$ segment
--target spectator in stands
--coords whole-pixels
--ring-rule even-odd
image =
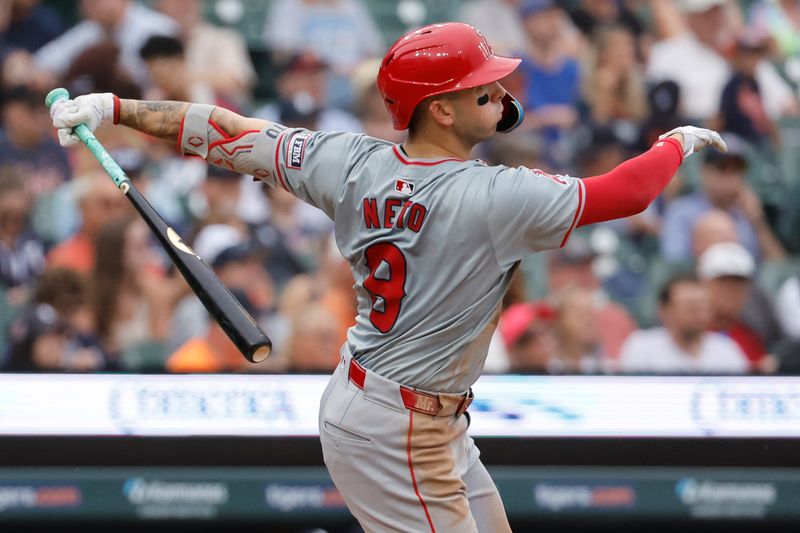
[[[643,80],[636,57],[635,39],[632,33],[621,25],[599,29],[592,39],[594,53],[588,63],[583,80],[583,98],[589,108],[590,117],[593,122],[600,125],[619,122],[630,131],[630,142],[636,134],[636,124],[642,120],[646,113],[646,104]]]
[[[34,284],[44,269],[44,246],[30,231],[29,221],[32,207],[31,196],[20,178],[12,174],[0,178],[0,291],[4,292],[3,305],[15,308],[25,303]]]
[[[210,323],[205,308],[186,283],[181,282],[177,299],[172,315],[172,325],[166,343],[166,353],[172,353],[185,343],[191,339],[205,337]],[[193,250],[209,265],[213,267],[218,255],[229,246],[237,246],[244,240],[243,229],[223,224],[210,224],[203,227],[190,242]]]
[[[699,189],[668,204],[664,216],[661,235],[661,250],[663,258],[673,262],[687,262],[691,260],[692,245],[691,241],[692,229],[701,215],[712,209],[724,210],[734,219],[741,242],[755,258],[771,261],[780,259],[785,256],[785,252],[766,220],[761,202],[746,182],[744,177],[748,163],[744,155],[744,144],[737,136],[724,135],[729,152],[710,151],[706,154],[701,171],[701,185]]]
[[[336,107],[347,107],[352,98],[347,77],[363,60],[380,56],[384,51],[383,37],[362,0],[284,0],[273,3],[264,27],[264,40],[269,48],[277,53],[278,59],[300,53],[310,53],[322,59],[332,70],[330,84],[327,88],[331,103]]]
[[[495,52],[501,55],[512,55],[516,51],[524,49],[526,45],[526,36],[519,15],[518,10],[522,0],[474,0],[470,2],[465,2],[460,6],[459,20],[479,28],[486,37]]]
[[[115,42],[104,41],[95,45],[89,46],[78,54],[71,63],[63,76],[64,85],[74,94],[83,94],[87,92],[111,92],[121,98],[128,98],[141,99],[142,91],[138,84],[134,81],[132,75],[120,61],[120,48]]]
[[[733,242],[713,244],[700,256],[697,267],[698,276],[706,285],[711,307],[711,316],[710,329],[724,334],[735,342],[747,357],[753,370],[768,373],[774,369],[765,339],[743,319],[744,312],[752,291],[752,278],[755,273],[755,262],[751,254],[740,244]]]
[[[245,228],[223,224],[210,224],[202,228],[194,240],[193,248],[228,288],[235,289],[245,293],[252,308],[252,317],[262,325],[267,325],[276,351],[282,346],[285,328],[282,322],[274,317],[272,312],[276,306],[273,283],[263,266],[264,250],[249,238]],[[203,336],[207,329],[206,310],[185,283],[181,281],[182,290],[173,313],[173,323],[167,343],[168,351],[172,352],[190,338]]]
[[[549,373],[566,374],[597,374],[610,370],[611,365],[602,347],[600,327],[592,294],[577,286],[563,289],[553,297],[554,309],[554,318],[553,327],[557,341],[557,349],[549,367]]]
[[[262,187],[260,192],[267,201],[268,213],[264,221],[251,226],[252,237],[268,251],[265,266],[278,287],[282,288],[293,276],[310,272],[318,268],[328,238],[333,230],[333,223],[325,214],[303,202],[282,188]]]
[[[750,288],[747,292],[747,297],[736,320],[741,324],[740,329],[749,332],[744,337],[757,339],[771,353],[781,345],[784,338],[784,334],[778,316],[769,296],[758,284],[749,283]],[[734,221],[726,212],[719,210],[711,210],[699,218],[693,232],[694,260],[698,261],[711,247],[724,243],[739,245],[739,239]],[[775,361],[764,359],[763,366],[755,370],[769,373],[772,369],[769,365]],[[748,356],[760,357],[749,352],[750,345],[743,343],[742,348]]]
[[[549,292],[556,294],[569,287],[576,287],[591,295],[603,353],[612,358],[617,356],[621,345],[627,336],[636,329],[636,325],[628,312],[620,305],[610,300],[603,290],[601,282],[593,271],[593,263],[597,255],[585,234],[575,233],[563,248],[549,253]]]
[[[5,370],[15,372],[85,372],[101,369],[102,361],[95,350],[74,344],[74,336],[68,324],[61,318],[53,307],[47,304],[36,304],[26,311],[11,325],[10,332],[11,343],[8,352],[8,361]]]
[[[730,68],[725,56],[733,44],[740,24],[738,7],[727,0],[687,0],[680,2],[651,2],[654,12],[654,19],[664,38],[653,45],[647,64],[647,78],[653,82],[673,80],[679,84],[685,114],[691,119],[704,121],[715,116],[719,108],[719,97],[726,82],[730,77]],[[788,84],[783,80],[772,65],[762,60],[756,68],[756,77],[762,92],[762,101],[770,117],[774,119],[797,108],[797,103]],[[681,13],[674,12],[679,7]]]
[[[538,169],[545,166],[542,153],[544,143],[540,136],[533,132],[520,132],[513,135],[494,136],[484,143],[486,151],[484,158],[492,164],[500,164],[512,167],[523,166],[533,169]]]
[[[25,86],[18,86],[10,89],[3,94],[2,115],[2,132],[0,132],[0,167],[11,167],[16,174],[25,177],[25,185],[34,198],[51,192],[71,177],[71,169],[65,152],[53,138],[47,109],[44,105],[44,95]]]
[[[794,340],[800,340],[800,274],[796,273],[788,278],[781,286],[776,295],[775,300],[777,315],[781,323],[786,334]]]
[[[253,315],[257,320],[274,307],[274,287],[268,273],[262,268],[264,251],[256,243],[249,241],[245,235],[242,241],[224,248],[210,263],[214,271],[226,286],[239,288],[244,291],[252,305]]]
[[[38,50],[35,56],[39,67],[58,76],[62,76],[77,56],[87,48],[110,37],[121,49],[121,62],[137,83],[146,86],[147,72],[139,56],[139,51],[147,39],[153,35],[175,35],[178,31],[178,25],[169,18],[146,7],[138,2],[127,0],[81,0],[81,9],[84,20]]]
[[[779,55],[784,58],[800,55],[800,4],[795,0],[756,0],[751,6],[749,17],[750,25],[755,32],[770,36]]]
[[[356,97],[354,107],[355,116],[360,123],[366,135],[398,143],[403,141],[405,137],[404,132],[394,129],[388,112],[375,82],[380,62],[379,60],[370,60],[364,62],[357,68],[352,77]]]
[[[692,238],[692,254],[693,258],[697,259],[710,247],[715,244],[726,242],[730,242],[739,243],[739,238],[735,220],[725,211],[718,209],[710,209],[698,217],[693,229]]]
[[[659,292],[659,314],[663,326],[647,330],[639,330],[630,335],[622,347],[620,357],[620,370],[630,373],[691,374],[729,373],[742,374],[749,370],[747,358],[735,342],[721,334],[709,331],[711,311],[707,288],[694,276],[685,274],[671,278]]]
[[[306,274],[297,275],[290,279],[283,289],[279,307],[281,315],[291,318],[295,316],[311,303],[318,302],[334,316],[337,322],[337,342],[340,347],[346,340],[347,330],[354,325],[357,312],[357,302],[352,274],[348,262],[343,258],[331,237],[327,242],[317,271]]]
[[[207,169],[206,177],[199,189],[199,193],[190,207],[193,212],[198,227],[203,227],[209,224],[229,224],[244,227],[243,223],[239,220],[236,209],[241,192],[242,179],[240,174],[210,164]]]
[[[580,176],[595,176],[607,173],[612,170],[627,159],[629,155],[625,146],[634,142],[635,129],[626,126],[618,127],[608,125],[589,128],[585,140],[576,146],[575,162]],[[604,227],[611,228],[621,236],[628,237],[638,242],[645,237],[658,234],[660,221],[658,213],[662,203],[660,197],[643,212],[633,216],[603,223]],[[625,129],[630,137],[622,140],[618,133]],[[670,183],[662,196],[670,194],[674,185]]]
[[[141,58],[145,64],[153,85],[145,94],[145,98],[151,100],[165,100],[188,101],[198,103],[214,104],[218,103],[212,90],[205,82],[198,79],[194,79],[190,72],[185,58],[183,42],[173,36],[155,35],[146,40],[139,53]]]
[[[51,6],[44,5],[38,0],[8,0],[0,5],[0,42],[6,47],[11,49],[20,48],[32,53],[62,33],[63,29],[63,24],[57,13]]]
[[[0,71],[0,88],[4,91],[17,86],[25,86],[43,93],[51,89],[56,82],[55,78],[50,74],[38,68],[31,53],[22,49],[4,49],[0,48],[0,60],[2,64],[2,71]]]
[[[640,125],[639,136],[636,146],[637,151],[644,152],[657,141],[659,135],[689,122],[681,113],[682,106],[680,88],[673,80],[665,80],[652,85],[647,94],[649,114]],[[673,182],[678,181],[673,178]]]
[[[79,273],[69,269],[56,267],[47,269],[38,280],[32,299],[33,304],[45,304],[50,305],[67,325],[71,334],[71,344],[77,350],[81,350],[83,358],[93,363],[86,369],[102,370],[105,366],[105,358],[94,329],[94,322],[89,304],[89,284],[87,279]]]
[[[634,12],[630,10],[626,3],[615,0],[580,0],[575,7],[568,12],[573,23],[581,32],[587,40],[591,40],[597,31],[605,27],[610,27],[614,26],[624,28],[635,39],[642,37],[645,32],[645,27]]]
[[[547,374],[553,370],[552,366],[557,356],[557,344],[552,324],[554,313],[551,307],[543,302],[526,302],[512,305],[502,313],[498,325],[498,330],[507,351],[508,367],[505,371],[512,373],[525,374]]]
[[[101,230],[109,224],[127,216],[132,212],[130,203],[103,171],[97,171],[75,179],[73,191],[80,212],[81,224],[77,233],[51,250],[47,256],[47,262],[49,267],[66,267],[88,276],[94,268],[96,256],[95,249],[95,241]]]
[[[522,62],[519,69],[525,80],[525,94],[520,95],[525,105],[527,116],[524,128],[541,129],[546,143],[546,151],[553,159],[547,163],[558,168],[564,165],[567,155],[563,144],[563,133],[575,125],[578,118],[575,106],[579,97],[579,67],[577,61],[568,55],[564,33],[559,30],[563,25],[564,12],[551,0],[524,0],[521,4],[519,10],[527,37],[527,46],[521,53]]]
[[[176,292],[165,277],[161,266],[149,242],[150,234],[144,222],[138,217],[126,217],[109,223],[102,227],[96,237],[96,261],[91,280],[91,302],[97,333],[111,364],[124,369],[139,369],[150,366],[160,366],[163,362],[163,345],[169,333]]]
[[[291,327],[287,343],[286,359],[287,371],[293,373],[329,373],[334,370],[340,359],[339,350],[340,346],[337,319],[326,307],[318,303],[311,303],[298,312],[291,320]]]
[[[179,26],[180,38],[185,47],[185,60],[192,80],[207,86],[225,101],[239,108],[248,103],[249,93],[256,81],[256,76],[243,36],[233,29],[219,27],[208,23],[203,17],[203,2],[199,0],[159,0],[156,4],[159,10],[177,22]]]
[[[206,328],[203,335],[191,338],[182,345],[169,356],[165,366],[169,372],[178,373],[201,373],[234,372],[246,370],[248,363],[239,350],[219,325],[209,314],[205,313]],[[231,292],[245,310],[254,316],[256,312],[246,293],[236,288],[232,288]]]
[[[319,56],[306,52],[293,55],[280,66],[280,73],[275,83],[278,98],[276,102],[270,103],[258,109],[255,113],[256,117],[272,121],[280,121],[280,102],[291,102],[295,109],[318,114],[318,126],[321,131],[339,131],[360,132],[362,128],[357,119],[347,112],[329,105],[328,96],[325,89],[329,73],[329,64],[324,62]]]
[[[766,41],[762,37],[752,33],[742,33],[737,39],[731,64],[733,72],[723,89],[720,100],[720,129],[736,134],[747,141],[765,148],[768,141],[777,142],[777,128],[766,112],[756,74],[758,66],[766,57],[767,49]]]
[[[93,334],[93,322],[88,299],[89,284],[87,278],[72,270],[59,267],[47,268],[38,280],[31,302],[38,304],[47,304],[53,307],[56,311],[75,331],[89,336]]]

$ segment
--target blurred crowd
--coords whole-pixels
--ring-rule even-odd
[[[177,154],[174,147],[121,127],[102,127],[96,134],[152,205],[207,263],[274,340],[274,356],[258,366],[247,363],[194,296],[127,201],[85,149],[63,150],[59,145],[42,100],[48,90],[63,85],[73,94],[110,91],[123,98],[211,103],[242,113],[312,130],[346,130],[402,143],[405,133],[394,131],[374,82],[384,49],[409,25],[437,22],[424,17],[433,0],[286,0],[227,2],[208,0],[83,0],[75,3],[11,0],[0,3],[0,299],[0,368],[16,372],[329,372],[357,312],[352,275],[332,238],[333,222],[285,191]],[[722,131],[730,150],[691,156],[661,197],[639,216],[580,229],[562,249],[535,255],[522,263],[507,295],[487,361],[486,372],[547,373],[800,374],[800,0],[467,0],[448,2],[449,18],[479,27],[498,53],[524,58],[520,68],[501,83],[524,104],[527,119],[518,130],[480,145],[477,156],[488,162],[584,177],[602,174],[647,149],[661,133],[686,123]],[[236,19],[262,17],[261,33],[252,38],[219,18]]]

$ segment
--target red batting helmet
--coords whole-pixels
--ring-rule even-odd
[[[382,61],[377,79],[377,85],[392,118],[394,129],[405,130],[417,105],[427,97],[460,90],[494,82],[510,74],[520,64],[520,59],[496,56],[483,34],[471,25],[460,23],[446,23],[426,26],[410,32],[399,39],[389,50]],[[509,132],[522,122],[523,115],[522,108],[514,98],[507,94],[503,99],[503,116],[496,129],[501,132]]]

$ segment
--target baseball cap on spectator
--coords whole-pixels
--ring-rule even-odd
[[[314,124],[318,120],[320,113],[320,109],[318,105],[308,93],[300,93],[291,99],[282,99],[278,101],[280,123],[294,127],[303,127]]]
[[[541,320],[548,321],[554,319],[554,312],[548,304],[541,302],[527,302],[511,305],[500,317],[498,329],[506,347],[510,347],[521,339],[533,323]]]
[[[518,7],[519,16],[524,19],[529,16],[545,10],[557,7],[553,0],[523,0]]]
[[[10,329],[10,339],[13,344],[29,342],[38,337],[44,334],[57,332],[62,333],[68,331],[68,325],[59,316],[56,310],[49,304],[42,303],[33,306],[24,312],[12,325]]]
[[[229,264],[243,261],[260,256],[262,250],[253,242],[249,240],[223,249],[210,263],[211,267],[215,269],[219,269]]]
[[[723,6],[726,4],[726,0],[680,0],[680,9],[686,13],[703,13],[715,7]]]
[[[670,115],[676,113],[678,109],[680,100],[680,87],[674,80],[664,80],[653,86],[648,93],[648,100],[650,105],[651,111],[654,115]]]
[[[316,72],[328,69],[328,64],[315,54],[308,52],[304,52],[302,53],[295,54],[284,63],[281,69],[281,74],[300,72]]]
[[[705,152],[704,164],[719,167],[734,167],[740,169],[745,169],[748,165],[747,160],[745,155],[746,151],[745,141],[737,135],[729,132],[722,132],[720,135],[725,142],[728,149],[724,152],[710,146]]]
[[[243,243],[245,239],[241,231],[232,226],[224,224],[210,224],[202,229],[196,236],[193,247],[196,253],[211,266],[216,261],[219,255],[226,249]]]
[[[750,278],[755,272],[755,262],[749,251],[740,244],[732,242],[713,244],[703,253],[698,262],[698,275],[701,279],[709,280],[721,277],[731,277]]]
[[[8,352],[9,358],[6,369],[10,371],[29,371],[37,369],[37,365],[31,358],[36,340],[45,335],[52,334],[67,334],[70,330],[68,325],[51,305],[42,303],[34,305],[27,309],[16,319],[12,323],[9,329],[9,343]]]

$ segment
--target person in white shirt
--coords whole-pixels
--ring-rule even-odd
[[[748,360],[734,341],[724,335],[709,331],[711,311],[707,288],[694,275],[684,274],[672,278],[659,292],[659,313],[663,327],[636,331],[628,337],[621,348],[620,367],[623,372],[630,373],[684,374],[743,374],[749,370]]]
[[[120,60],[123,66],[131,73],[138,84],[145,85],[148,80],[146,68],[139,55],[139,50],[148,38],[154,35],[176,35],[179,27],[173,20],[138,3],[127,0],[82,0],[81,11],[86,20],[79,23],[56,39],[39,49],[35,55],[37,67],[62,77],[75,58],[86,49],[109,38],[121,48]]]
[[[800,340],[800,275],[794,275],[787,279],[781,286],[776,294],[775,303],[778,317],[784,330],[789,337]]]
[[[667,2],[656,3],[660,10],[669,9],[669,14],[661,13],[660,19],[668,15],[674,23],[667,33],[666,37],[653,45],[647,62],[646,75],[648,81],[655,83],[665,80],[674,80],[680,87],[683,112],[692,119],[705,120],[713,117],[719,110],[721,93],[731,74],[731,67],[721,51],[731,44],[736,32],[733,21],[736,7],[727,0],[683,0],[677,3]],[[798,106],[788,83],[783,80],[773,65],[763,59],[757,66],[755,74],[761,93],[763,104],[769,117],[774,120]],[[679,7],[680,13],[671,12]]]

